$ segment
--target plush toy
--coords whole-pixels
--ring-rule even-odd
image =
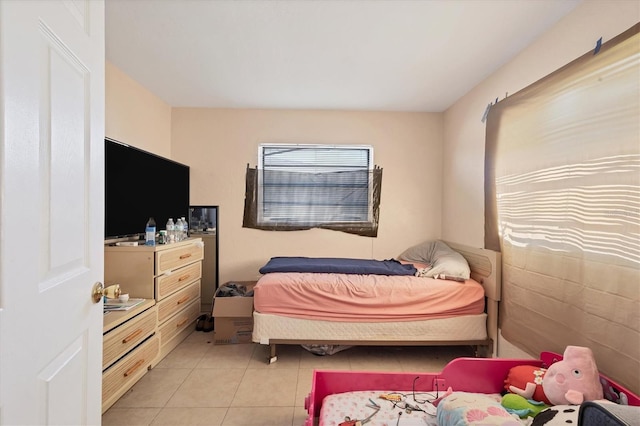
[[[569,346],[565,349],[563,360],[552,364],[548,369],[532,366],[524,365],[513,367],[509,372],[505,382],[505,389],[511,393],[503,396],[502,405],[507,409],[523,418],[527,416],[534,416],[550,405],[557,405],[580,404],[585,401],[603,399],[603,392],[593,354],[589,348],[573,346]]]
[[[504,388],[509,392],[520,396],[527,400],[532,400],[542,402],[546,404],[551,404],[545,394],[542,386],[543,378],[546,373],[547,369],[530,365],[520,365],[511,368],[505,380],[505,384]]]
[[[542,387],[542,380],[547,370],[545,368],[529,365],[520,365],[511,368],[504,382],[504,387],[509,393],[503,396],[501,403],[510,413],[518,415],[522,419],[535,416],[542,410],[550,406]]]
[[[550,407],[547,404],[523,397],[523,396],[511,393],[507,393],[502,397],[501,404],[509,413],[518,415],[522,419],[529,417],[535,417],[543,410]]]
[[[592,351],[587,347],[567,346],[563,356],[563,360],[552,364],[547,370],[542,380],[542,385],[545,395],[553,405],[580,404],[585,401],[589,401],[603,398],[603,390],[599,380],[599,374]]]

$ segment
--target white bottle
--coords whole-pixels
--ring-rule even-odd
[[[166,225],[166,229],[169,243],[172,243],[176,241],[175,236],[175,225],[172,218],[169,218]]]

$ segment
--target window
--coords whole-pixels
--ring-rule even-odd
[[[375,175],[381,175],[381,170],[373,167],[373,147],[362,145],[338,145],[261,144],[259,148],[257,169],[247,176],[247,200],[245,204],[245,226],[263,229],[279,229],[286,230],[319,227],[347,230],[366,229],[369,236],[373,228],[377,233],[377,216],[380,184]],[[250,218],[256,222],[248,226],[246,204],[249,200],[255,205]]]

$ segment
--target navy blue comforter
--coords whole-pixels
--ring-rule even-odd
[[[384,260],[383,261],[366,259],[334,258],[285,257],[274,257],[258,271],[262,274],[277,272],[301,272],[324,273],[362,274],[387,275],[415,275],[417,270],[413,265],[403,264],[394,259]]]

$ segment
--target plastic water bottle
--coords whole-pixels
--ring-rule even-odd
[[[183,231],[183,239],[187,239],[188,238],[188,234],[189,228],[188,223],[185,218],[186,217],[182,217]]]
[[[150,246],[155,246],[156,223],[153,217],[150,217],[146,225],[145,232],[145,245]]]
[[[182,221],[180,217],[178,217],[176,221],[175,228],[176,240],[177,242],[183,240],[183,236],[182,231],[183,233],[183,228]]]
[[[181,240],[185,240],[186,238],[186,223],[184,219],[185,218],[181,218]]]
[[[168,237],[168,243],[172,243],[176,241],[175,236],[175,225],[172,218],[169,218],[166,225],[166,229]]]

